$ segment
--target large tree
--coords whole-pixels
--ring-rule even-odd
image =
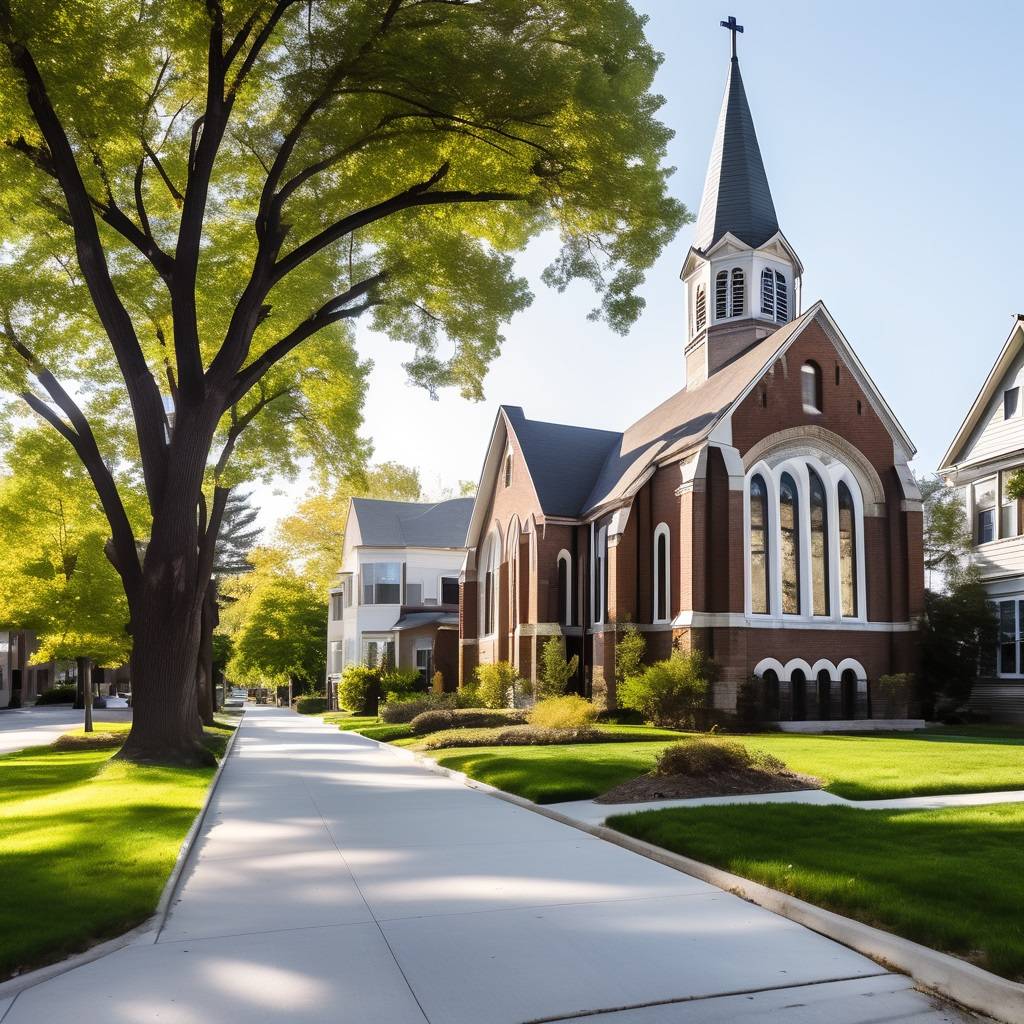
[[[666,192],[665,147],[670,134],[655,118],[661,99],[650,92],[659,57],[645,41],[642,18],[620,0],[0,0],[0,308],[1,386],[20,397],[71,445],[89,473],[109,525],[111,555],[130,605],[135,719],[122,758],[187,762],[203,759],[194,683],[203,608],[234,460],[258,451],[276,424],[260,425],[282,389],[297,380],[313,413],[290,427],[316,437],[318,406],[335,398],[323,383],[357,316],[414,348],[407,369],[413,381],[432,390],[450,385],[479,398],[487,365],[500,348],[502,324],[530,300],[511,257],[541,231],[557,231],[562,249],[544,278],[557,288],[585,279],[601,294],[597,315],[624,331],[639,313],[641,277],[687,214]],[[149,503],[149,531],[138,537],[113,470],[122,455],[137,460]],[[124,428],[119,450],[106,449],[93,417],[111,418]]]

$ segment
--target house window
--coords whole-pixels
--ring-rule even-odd
[[[440,587],[441,591],[441,604],[446,605],[459,605],[459,578],[450,576],[441,577]]]
[[[756,614],[768,614],[770,610],[769,598],[770,584],[768,540],[768,492],[763,477],[759,474],[752,477],[750,483],[750,557],[751,579],[751,611]]]
[[[405,590],[405,598],[403,604],[411,606],[417,606],[422,605],[422,583],[411,583],[407,582]]]
[[[707,303],[705,289],[703,285],[697,287],[696,298],[695,321],[695,333],[699,333],[705,329],[707,320]]]
[[[343,592],[336,592],[331,594],[331,620],[340,620],[343,615]]]
[[[851,491],[845,482],[840,481],[837,489],[839,528],[839,561],[840,605],[841,615],[845,617],[855,617],[858,613],[857,590],[857,548],[855,507]]]
[[[975,506],[975,539],[977,544],[987,543],[995,539],[995,524],[996,482],[994,478],[974,484]]]
[[[779,484],[782,584],[782,611],[786,614],[800,614],[800,541],[798,492],[795,481],[789,473],[783,473]]]
[[[762,270],[761,281],[761,313],[773,318],[775,315],[775,282],[774,273],[769,267]]]
[[[381,667],[386,668],[395,666],[395,645],[393,639],[381,638],[373,638],[364,641],[364,664],[371,668]]]
[[[1016,675],[1019,671],[1019,605],[1023,603],[1014,600],[999,602],[998,670],[1000,675]]]
[[[814,469],[809,468],[810,538],[810,554],[813,614],[826,616],[830,614],[828,557],[828,522],[826,492],[820,476]]]
[[[561,551],[557,559],[557,621],[564,625],[572,625],[571,557],[567,551]]]
[[[716,320],[722,320],[728,317],[728,271],[722,270],[716,276],[715,309]]]
[[[362,601],[363,605],[396,604],[401,603],[401,563],[395,562],[369,563],[362,566]]]
[[[745,282],[743,270],[735,267],[732,271],[732,284],[730,300],[730,317],[735,317],[740,316],[744,313],[745,297]]]
[[[1020,391],[1020,386],[1003,391],[1003,399],[1004,419],[1010,419],[1018,414]]]
[[[822,411],[821,369],[814,361],[807,361],[801,368],[801,379],[802,401],[804,411],[818,413]]]
[[[420,648],[415,651],[415,664],[420,676],[421,684],[429,687],[432,681],[433,673],[433,653],[431,648]]]
[[[653,622],[668,622],[671,616],[670,605],[671,601],[670,588],[670,531],[667,524],[661,523],[654,531],[654,607]]]
[[[776,281],[776,319],[778,323],[785,323],[789,321],[788,310],[788,302],[787,285],[785,277],[781,272],[776,271],[775,275]]]
[[[999,532],[1000,538],[1011,538],[1018,535],[1018,501],[1008,495],[1008,488],[1011,479],[1018,470],[1008,470],[1000,473],[1000,492],[1001,498]]]

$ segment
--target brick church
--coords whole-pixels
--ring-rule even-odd
[[[532,420],[521,407],[501,406],[491,434],[469,531],[460,607],[460,680],[470,679],[477,664],[507,659],[527,678],[535,679],[542,645],[550,635],[564,635],[569,654],[580,654],[578,691],[615,705],[615,642],[625,623],[634,622],[646,635],[648,661],[668,656],[673,649],[701,649],[719,666],[712,703],[724,712],[735,708],[738,684],[756,675],[765,714],[785,720],[880,717],[881,700],[872,701],[872,685],[884,674],[914,670],[916,620],[923,608],[921,499],[909,467],[914,446],[822,301],[801,309],[802,262],[780,229],[734,47],[692,245],[680,271],[686,300],[679,391],[625,430],[603,430]]]

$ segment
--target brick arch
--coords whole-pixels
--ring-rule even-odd
[[[788,428],[770,434],[753,445],[742,455],[745,472],[757,463],[783,452],[788,456],[825,456],[846,465],[857,479],[865,502],[864,515],[869,516],[880,516],[885,514],[885,494],[881,479],[874,467],[862,452],[841,436],[816,424]]]

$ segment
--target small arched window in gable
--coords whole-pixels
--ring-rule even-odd
[[[512,468],[513,456],[511,450],[506,454],[504,466],[504,487],[510,487],[512,480]]]
[[[775,280],[774,273],[770,268],[766,268],[762,271],[761,280],[761,313],[774,318],[775,314]]]
[[[660,523],[654,531],[654,593],[653,622],[668,622],[670,615],[670,532],[667,523]]]
[[[707,320],[707,305],[704,285],[700,285],[697,289],[695,308],[695,333],[699,333],[705,329]]]
[[[716,319],[721,320],[728,317],[728,286],[729,278],[728,271],[722,270],[716,276],[715,313]]]
[[[820,413],[822,409],[822,384],[820,367],[815,362],[808,360],[801,368],[801,380],[802,402],[805,411]]]
[[[775,294],[776,308],[775,312],[777,322],[781,323],[785,323],[789,321],[787,283],[784,275],[780,271],[775,271]]]
[[[745,299],[745,282],[743,270],[735,267],[732,271],[732,282],[730,302],[730,317],[735,317],[740,316],[744,313]]]

